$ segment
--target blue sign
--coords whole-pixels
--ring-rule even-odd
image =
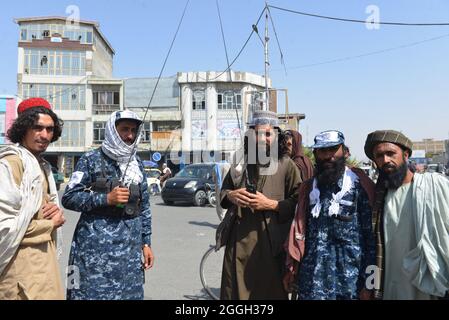
[[[158,152],[157,152],[152,155],[152,159],[156,162],[159,162],[162,158],[161,154]]]

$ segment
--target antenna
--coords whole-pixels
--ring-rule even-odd
[[[265,25],[265,39],[264,43],[265,61],[265,89],[266,101],[265,110],[269,110],[270,108],[270,95],[268,81],[268,75],[270,63],[269,62],[269,48],[268,43],[270,39],[269,36],[269,32],[268,28],[269,24],[269,18],[268,5],[266,1],[265,4],[265,14],[266,18]]]

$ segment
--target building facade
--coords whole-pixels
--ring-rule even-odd
[[[42,97],[49,101],[58,115],[64,122],[62,138],[47,149],[46,158],[69,178],[75,165],[82,154],[100,146],[104,139],[106,123],[112,112],[125,109],[133,110],[145,119],[142,135],[142,142],[138,147],[138,152],[142,159],[149,160],[156,151],[164,157],[162,161],[187,162],[227,159],[239,147],[253,112],[264,108],[265,77],[247,72],[179,72],[176,76],[161,78],[153,95],[158,78],[139,78],[113,79],[113,62],[115,51],[100,30],[98,22],[82,21],[74,26],[61,17],[15,19],[19,27],[17,90],[17,104],[30,97]],[[304,114],[283,115],[285,127],[296,128]],[[277,112],[277,98],[274,89],[270,94],[270,110]],[[199,159],[195,154],[207,155]],[[16,117],[15,106],[12,118]],[[271,89],[271,79],[267,82]],[[0,122],[2,109],[0,104]]]
[[[46,158],[68,176],[73,170],[76,162],[82,154],[95,146],[95,137],[94,123],[107,117],[113,110],[119,110],[123,108],[123,82],[112,78],[114,50],[107,40],[100,31],[98,23],[89,21],[81,21],[75,25],[67,22],[65,17],[44,17],[42,18],[24,18],[15,20],[19,27],[17,87],[18,103],[30,97],[42,97],[49,101],[58,115],[64,122],[63,134],[60,140],[49,147]]]
[[[442,163],[449,166],[449,140],[443,140],[425,139],[422,141],[413,142],[413,148],[416,150],[424,150],[427,157],[431,163]]]
[[[9,142],[6,136],[7,132],[11,126],[16,114],[16,104],[14,96],[5,95],[1,95],[0,98],[0,145],[7,144]]]
[[[255,74],[244,72],[221,73],[215,72],[180,72],[176,76],[161,79],[146,117],[143,142],[138,149],[146,159],[144,152],[160,152],[167,161],[177,157],[184,158],[182,162],[195,161],[199,160],[196,155],[201,154],[210,154],[220,160],[227,157],[240,146],[244,132],[250,119],[253,110],[262,108],[261,99],[265,86],[265,78]],[[125,107],[136,112],[144,117],[157,80],[153,78],[133,78],[124,80]],[[273,102],[272,109],[277,106]]]

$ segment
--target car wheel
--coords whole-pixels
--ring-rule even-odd
[[[194,198],[194,205],[199,207],[200,206],[204,206],[206,203],[207,199],[207,195],[205,191],[201,190],[200,190],[196,192]]]
[[[167,205],[172,205],[175,203],[172,201],[163,200],[164,204]]]
[[[209,203],[212,207],[216,207],[217,203],[216,194],[215,192],[211,192],[209,195],[208,199]]]

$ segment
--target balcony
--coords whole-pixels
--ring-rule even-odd
[[[156,151],[164,152],[174,150],[181,150],[181,131],[162,131],[158,132],[151,132],[151,150]]]
[[[92,108],[92,111],[93,115],[109,115],[114,112],[120,110],[120,105],[116,104],[118,105],[113,104],[111,105],[105,104],[107,105],[101,104],[103,105],[94,104]]]

